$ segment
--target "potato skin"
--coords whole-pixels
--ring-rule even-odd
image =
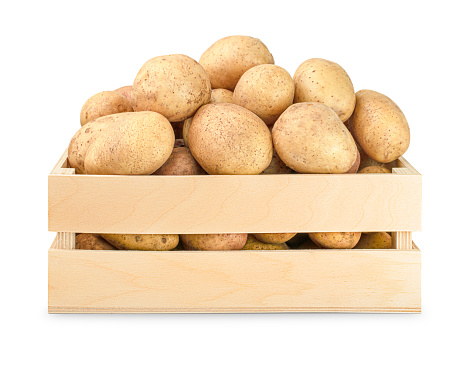
[[[357,150],[357,154],[356,159],[353,165],[346,173],[350,174],[352,173],[356,173],[358,172],[361,160],[361,156],[358,148]]]
[[[189,147],[189,130],[192,120],[193,117],[186,118],[183,125],[182,136],[184,143],[185,146]]]
[[[233,91],[237,83],[243,74],[252,67],[263,64],[274,64],[274,59],[266,46],[258,39],[247,36],[230,36],[218,40],[205,51],[200,58],[199,62],[207,72],[213,89],[217,89],[221,88]]]
[[[360,239],[361,235],[361,232],[319,232],[317,233],[309,233],[309,237],[315,244],[321,248],[336,249],[351,249],[355,247]]]
[[[278,243],[265,243],[257,240],[256,237],[250,234],[245,245],[242,250],[286,250],[290,249],[288,245],[286,243],[282,243],[276,244]]]
[[[193,157],[190,152],[189,148],[185,147],[177,147],[179,148],[174,148],[169,158],[153,175],[202,175],[206,174],[206,173]]]
[[[233,92],[229,90],[221,88],[217,89],[213,89],[211,93],[211,97],[209,103],[213,104],[216,103],[233,103]]]
[[[130,86],[124,86],[119,88],[115,90],[114,91],[119,93],[124,96],[125,96],[130,102],[131,98],[132,85],[128,85]]]
[[[272,244],[280,244],[285,242],[288,241],[294,237],[297,233],[257,233],[252,235],[258,240],[265,243]]]
[[[166,251],[174,249],[179,244],[179,236],[176,234],[101,234],[102,237],[118,249],[125,250],[155,251]]]
[[[365,167],[358,172],[359,173],[391,173],[391,171],[384,167],[378,166],[367,166],[369,167]]]
[[[357,156],[357,148],[353,137],[334,111],[326,105],[315,102],[293,104],[279,118],[274,125],[272,132],[274,148],[282,160],[287,166],[300,173],[346,173],[355,163]]]
[[[97,234],[82,233],[77,235],[76,234],[75,243],[75,248],[85,250],[117,250],[117,248],[113,246]]]
[[[267,126],[258,116],[238,105],[225,103],[203,105],[193,117],[188,134],[189,147],[193,156],[206,172],[210,174],[231,174],[235,175],[258,174],[268,167],[272,159],[273,149],[271,135]]]
[[[273,151],[273,156],[271,162],[267,168],[260,173],[262,174],[290,174],[294,173],[281,159],[275,150],[274,148]]]
[[[102,117],[91,122],[81,128],[74,137],[69,145],[69,154],[72,153],[72,158],[69,162],[71,166],[79,170],[83,169],[83,173],[92,174],[113,175],[117,174],[128,175],[144,175],[153,173],[167,160],[172,151],[175,140],[173,130],[167,119],[158,113],[147,111],[141,112],[123,113]],[[87,139],[87,129],[93,129],[96,123],[96,127],[90,139]]]
[[[294,103],[307,102],[319,102],[328,106],[334,110],[343,122],[347,121],[353,112],[356,101],[352,82],[345,70],[339,64],[326,60],[317,58],[313,58],[305,61],[299,66],[294,75],[295,91]]]
[[[391,99],[384,95],[371,90],[361,90],[356,93],[356,107],[349,121],[349,128],[352,134],[358,143],[368,156],[377,162],[386,163],[392,162],[404,154],[408,148],[410,143],[410,131],[408,123],[403,113],[400,109]]]
[[[180,236],[185,250],[195,250],[216,251],[237,250],[241,250],[247,242],[247,234],[182,234]]]
[[[392,249],[392,237],[386,232],[372,232],[370,233],[363,233],[358,243],[355,247],[355,249]]]
[[[82,107],[80,114],[80,124],[82,126],[97,118],[118,113],[129,112],[133,111],[132,105],[128,99],[120,93],[113,91],[105,91],[96,94],[89,98]]]
[[[292,78],[286,70],[279,66],[268,64],[253,67],[244,73],[236,85],[233,95],[233,103],[241,106],[251,111],[261,118],[267,125],[273,125],[280,115],[292,104],[294,96],[294,83]]]
[[[149,60],[142,66],[135,79],[132,88],[131,99],[132,105],[135,111],[152,111],[160,113],[164,116],[171,122],[182,121],[193,115],[200,106],[209,102],[211,94],[211,87],[209,77],[201,65],[191,58],[185,55],[176,54],[156,57]]]

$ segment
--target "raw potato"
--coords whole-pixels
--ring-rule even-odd
[[[132,105],[128,99],[120,93],[113,91],[106,91],[95,94],[86,101],[81,110],[80,117],[80,123],[82,126],[97,118],[118,113],[129,112],[133,111]]]
[[[294,173],[290,168],[286,166],[286,164],[281,160],[279,156],[275,150],[273,150],[273,156],[271,162],[268,167],[264,170],[263,170],[262,174],[290,174]]]
[[[117,250],[117,248],[113,246],[102,238],[102,237],[96,234],[82,233],[75,236],[75,248],[85,250]]]
[[[229,90],[220,88],[218,89],[213,89],[211,93],[210,103],[233,103],[233,92]]]
[[[370,233],[363,233],[355,249],[392,249],[392,237],[386,232],[372,232]]]
[[[300,173],[347,173],[355,162],[357,157],[357,148],[353,137],[334,111],[326,105],[315,102],[293,104],[279,118],[274,125],[272,132],[274,147],[282,161],[289,167]]]
[[[204,250],[208,251],[241,250],[247,242],[247,234],[183,234],[180,235],[183,246],[185,250]]]
[[[369,166],[360,170],[358,173],[391,173],[391,171],[384,167],[378,166]]]
[[[258,240],[265,243],[272,244],[280,244],[285,242],[288,241],[294,237],[297,233],[257,233],[252,235]]]
[[[289,247],[294,249],[298,247],[305,242],[310,240],[308,236],[308,233],[298,233],[291,239],[287,241],[286,242],[286,243]]]
[[[179,244],[179,236],[176,234],[101,234],[102,237],[118,249],[125,250],[155,251],[165,251],[174,249]]]
[[[361,160],[361,156],[358,148],[357,150],[357,154],[356,159],[353,165],[346,173],[356,173],[358,172]]]
[[[126,97],[130,102],[131,98],[132,85],[128,86],[124,86],[119,88],[114,91],[117,92],[121,94]]]
[[[299,66],[294,75],[295,91],[294,103],[307,102],[319,102],[324,104],[333,109],[344,123],[354,111],[356,101],[352,82],[345,70],[339,65],[333,62],[326,60],[317,58],[313,58],[304,62]]]
[[[189,137],[189,131],[192,120],[192,117],[191,117],[189,118],[188,118],[184,121],[182,135],[184,143],[185,146],[189,147],[189,140],[188,135]]]
[[[175,54],[175,55],[160,56],[151,59],[142,66],[136,77],[133,85],[131,97],[132,105],[135,111],[152,111],[157,112],[163,115],[171,122],[182,121],[193,115],[200,106],[209,102],[211,94],[211,87],[209,77],[201,65],[188,56]]]
[[[386,163],[392,162],[404,154],[408,148],[410,143],[410,131],[408,123],[403,113],[400,109],[391,99],[384,95],[374,91],[368,90],[362,90],[356,93],[356,107],[349,122],[349,128],[352,134],[358,143],[368,156],[377,162]]]
[[[294,96],[294,83],[292,78],[286,70],[279,66],[268,64],[253,67],[244,73],[236,85],[233,96],[233,103],[241,106],[251,111],[261,118],[267,125],[273,125],[280,115],[292,104]]]
[[[248,238],[243,250],[286,250],[291,249],[287,245],[286,243],[274,244],[265,243],[257,240],[253,235],[248,235]]]
[[[175,139],[174,148],[183,147],[185,146],[184,141],[183,139]]]
[[[207,174],[202,168],[196,161],[191,154],[189,148],[185,147],[177,147],[179,148],[174,148],[170,156],[166,162],[153,174],[156,175],[202,175]]]
[[[237,83],[243,74],[252,67],[263,64],[274,64],[274,59],[266,46],[258,39],[247,36],[228,36],[217,41],[204,52],[199,61],[199,62],[207,72],[213,89],[217,89],[221,88],[233,91]]]
[[[189,147],[193,156],[206,172],[210,174],[228,174],[237,175],[258,174],[268,167],[272,159],[273,149],[271,135],[267,126],[261,119],[251,112],[238,105],[226,103],[204,105],[200,108],[192,119],[188,134]]]
[[[321,248],[336,249],[350,249],[354,248],[357,244],[361,237],[361,232],[320,232],[318,233],[309,233],[309,237],[315,244]]]
[[[175,141],[173,129],[167,119],[158,113],[148,111],[142,112],[124,113],[101,117],[83,126],[75,135],[69,145],[69,160],[70,166],[80,172],[88,174],[115,175],[149,175],[161,167],[171,154]]]

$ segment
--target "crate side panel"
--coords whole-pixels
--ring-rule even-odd
[[[49,312],[283,312],[307,311],[396,312],[420,312],[420,251],[368,250],[319,250],[204,252],[164,252],[59,250],[50,248],[49,253]]]
[[[354,231],[417,231],[421,229],[421,175],[388,175],[370,174],[366,175],[274,175],[240,176],[101,176],[75,175],[49,175],[49,230],[57,232],[120,233],[251,233]]]

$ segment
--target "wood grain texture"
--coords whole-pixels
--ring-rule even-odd
[[[420,312],[420,253],[418,249],[406,251],[386,250],[317,250],[202,252],[194,251],[176,251],[160,252],[65,250],[54,244],[49,251],[49,313],[93,313],[176,312],[180,313],[217,312]]]
[[[58,172],[49,174],[49,230],[56,232],[120,233],[176,233],[180,234],[201,233],[273,233],[308,232],[421,231],[421,175],[402,171],[408,168],[394,168],[395,174],[342,175],[338,174],[304,174],[236,176],[124,176],[75,175]],[[66,154],[61,165],[66,164]]]

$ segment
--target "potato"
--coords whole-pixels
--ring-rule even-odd
[[[117,248],[113,246],[102,238],[102,237],[96,234],[82,233],[75,236],[75,248],[85,250],[117,250]]]
[[[131,98],[132,85],[128,86],[124,86],[119,88],[115,90],[114,91],[119,93],[124,96],[125,96],[130,102]]]
[[[265,243],[272,244],[280,244],[285,242],[288,241],[294,237],[297,233],[257,233],[252,235],[258,240]]]
[[[100,117],[118,113],[129,112],[133,111],[132,105],[128,99],[120,93],[113,91],[106,91],[95,94],[86,101],[81,110],[80,117],[80,123],[82,126],[95,119]]]
[[[361,160],[361,156],[358,148],[357,151],[356,159],[353,165],[346,173],[356,173],[358,172]]]
[[[273,156],[271,162],[268,167],[264,170],[263,170],[261,174],[292,174],[293,172],[280,158],[276,151],[273,148]]]
[[[242,250],[286,250],[291,249],[287,245],[286,243],[274,244],[265,243],[257,240],[253,235],[248,235],[248,238],[246,243]]]
[[[190,152],[189,148],[185,147],[177,147],[179,148],[174,148],[169,158],[157,171],[152,174],[157,175],[203,175],[207,173],[200,166],[193,157]]]
[[[240,78],[246,71],[255,66],[263,64],[274,64],[274,59],[266,46],[258,39],[246,36],[230,36],[218,40],[203,53],[199,62],[207,72],[213,89],[217,89],[221,88],[233,91]]]
[[[272,159],[273,149],[271,135],[267,126],[258,116],[242,107],[234,104],[223,103],[205,105],[199,109],[192,119],[188,134],[189,147],[193,156],[206,172],[210,174],[231,174],[235,175],[258,174],[268,167]]]
[[[353,85],[346,71],[339,65],[333,62],[326,60],[317,58],[313,58],[304,62],[299,66],[294,75],[295,90],[294,103],[307,102],[319,102],[324,104],[333,109],[343,123],[350,117],[354,110],[356,100]]]
[[[165,163],[172,151],[175,140],[172,127],[165,117],[155,112],[141,112],[123,113],[101,117],[89,123],[81,128],[72,139],[69,145],[70,166],[80,172],[88,174],[98,174],[145,175],[153,173]]]
[[[213,89],[211,93],[210,103],[233,103],[233,92],[229,90],[220,88],[218,89]]]
[[[410,143],[410,131],[408,123],[403,113],[400,109],[391,99],[384,95],[371,90],[361,90],[356,93],[356,107],[349,122],[349,128],[352,134],[358,143],[368,156],[377,162],[386,163],[392,162],[404,154],[408,148]]]
[[[391,171],[384,167],[378,166],[369,166],[360,170],[358,173],[391,173]]]
[[[233,95],[233,103],[241,106],[251,111],[261,118],[267,125],[273,125],[280,115],[292,104],[294,96],[294,83],[292,78],[286,70],[279,66],[268,64],[256,66],[250,69],[243,74],[236,86]]]
[[[292,169],[300,173],[343,173],[348,172],[355,162],[357,157],[357,149],[354,139],[336,113],[326,105],[315,102],[293,104],[279,118],[274,125],[272,132],[274,148],[283,162]]]
[[[247,234],[184,234],[180,235],[183,246],[185,250],[205,250],[210,251],[237,250],[241,250],[246,243],[247,239]]]
[[[135,111],[152,111],[157,112],[163,115],[171,122],[182,121],[193,115],[200,106],[209,102],[211,94],[211,87],[209,77],[201,65],[191,58],[184,55],[168,55],[153,58],[146,62],[141,68],[136,77],[132,88],[131,99],[132,105]]]
[[[188,147],[189,147],[189,137],[188,139],[189,133],[189,129],[192,121],[192,117],[188,117],[190,118],[185,119],[183,126],[182,137],[183,137],[184,145]]]
[[[361,236],[361,232],[320,232],[316,233],[309,233],[310,239],[318,246],[322,248],[335,249],[350,249],[356,246]]]
[[[392,238],[389,233],[383,232],[371,232],[369,233],[363,233],[358,243],[354,248],[357,249],[392,249]]]
[[[118,249],[125,250],[154,251],[165,251],[174,249],[179,244],[179,236],[176,234],[101,234],[102,237]]]

